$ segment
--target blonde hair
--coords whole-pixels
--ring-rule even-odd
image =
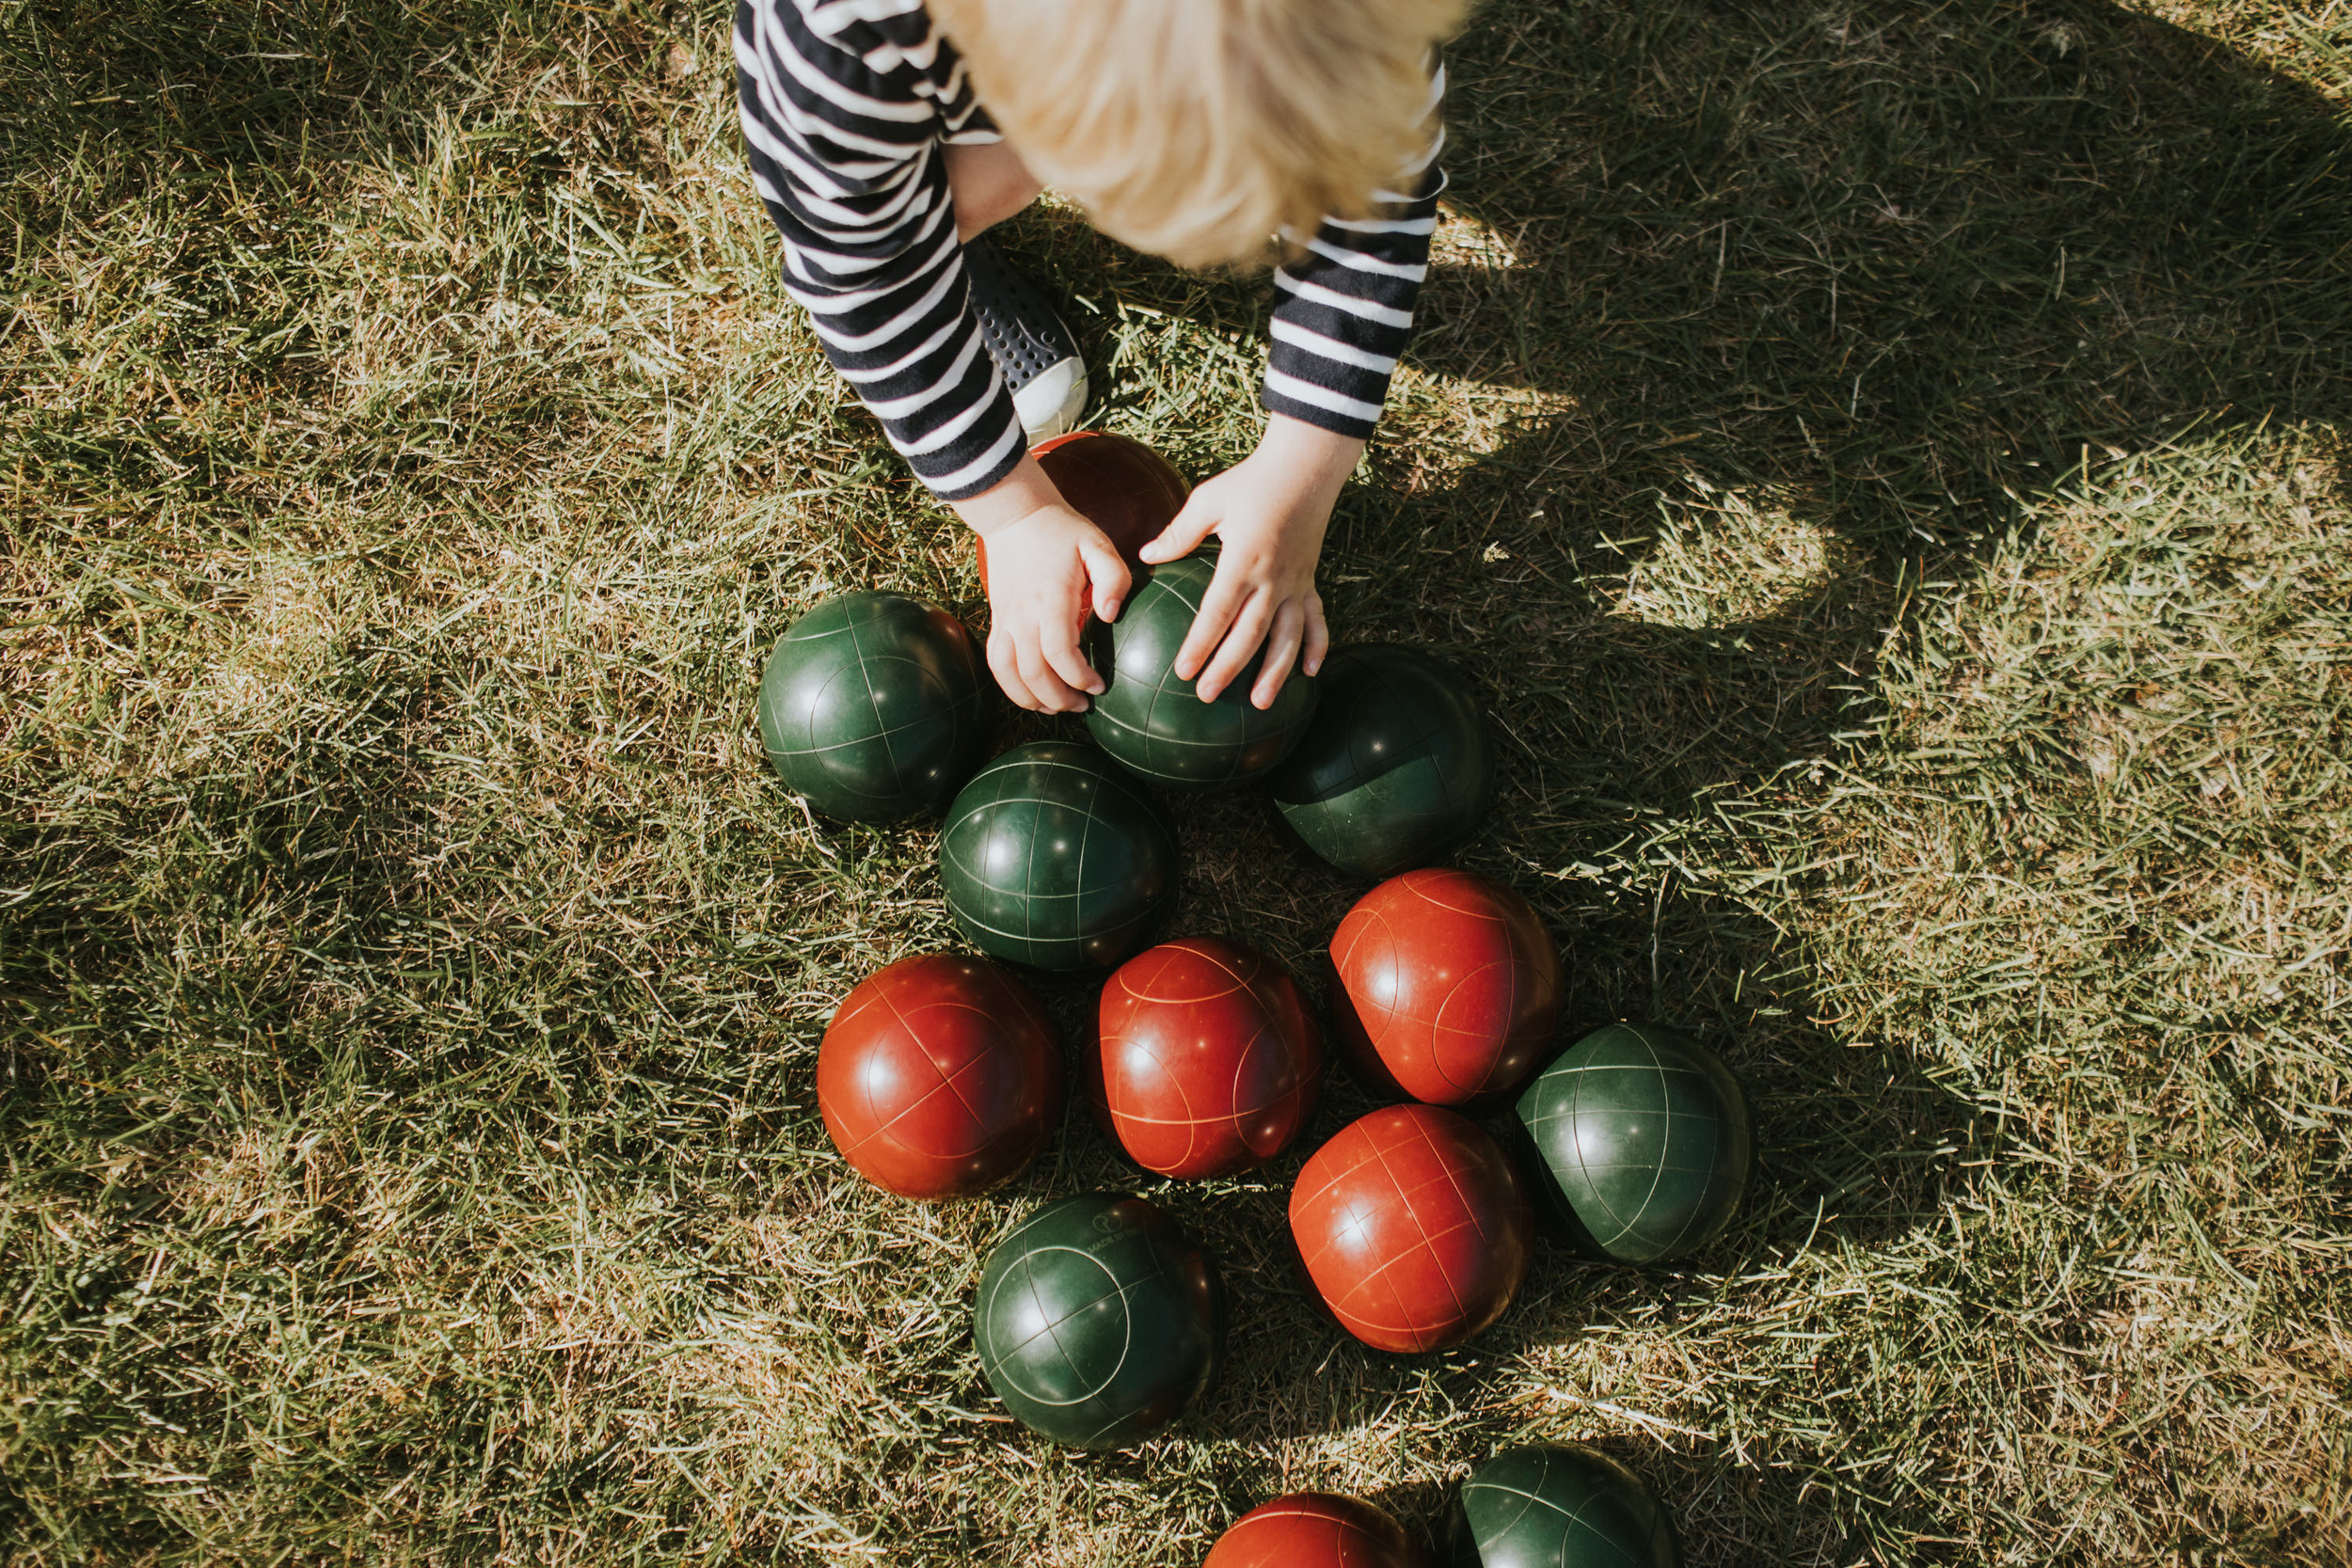
[[[1323,216],[1365,217],[1426,150],[1434,131],[1430,71],[1435,45],[1459,28],[1470,0],[930,0],[930,10],[966,60],[979,99],[1035,176],[1082,205],[1098,228],[1127,244],[1191,267],[1261,263],[1311,233]]]

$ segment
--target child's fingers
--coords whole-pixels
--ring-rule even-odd
[[[1020,668],[1024,681],[1038,700],[1037,711],[1055,713],[1080,711],[1087,705],[1084,697],[1070,688],[1053,667],[1041,644],[1033,639],[1024,639],[1020,654]]]
[[[1310,676],[1319,675],[1329,648],[1329,634],[1319,594],[1311,592],[1306,597],[1304,607],[1306,626],[1301,666]]]
[[[1067,711],[1081,700],[1067,689],[1044,662],[1033,638],[1020,637],[1009,626],[993,630],[986,649],[991,669],[1008,698],[1019,706],[1031,711],[1050,714]]]
[[[1180,679],[1195,680],[1228,632],[1250,590],[1240,582],[1238,571],[1230,573],[1221,562],[1174,661],[1173,671]]]
[[[1262,710],[1269,708],[1287,680],[1303,642],[1306,615],[1304,607],[1296,600],[1286,601],[1277,610],[1265,646],[1265,656],[1261,673],[1249,696],[1253,705]]]
[[[1102,690],[1104,683],[1080,652],[1073,617],[1060,617],[1041,626],[1040,651],[1042,661],[1078,708],[1086,705],[1079,693],[1094,694]]]
[[[1098,532],[1081,540],[1079,550],[1091,587],[1093,614],[1107,623],[1115,620],[1132,585],[1132,575],[1125,562],[1104,537]]]
[[[1266,594],[1262,593],[1253,595],[1243,607],[1207,669],[1201,673],[1196,688],[1201,701],[1214,701],[1240,672],[1263,642],[1274,614]]]
[[[993,630],[986,645],[987,657],[992,673],[1007,697],[1018,706],[1033,711],[1044,711],[1021,674],[1013,641],[1009,634],[1000,630]]]
[[[1205,489],[1196,490],[1163,531],[1142,546],[1138,553],[1144,562],[1157,564],[1180,559],[1194,551],[1222,520],[1221,512]]]

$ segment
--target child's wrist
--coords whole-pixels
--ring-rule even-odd
[[[1270,414],[1256,452],[1277,472],[1289,478],[1302,492],[1327,504],[1335,499],[1349,475],[1353,473],[1367,445],[1363,438],[1339,434],[1283,414]]]
[[[1270,413],[1257,450],[1280,459],[1287,466],[1341,483],[1353,471],[1368,444],[1363,438],[1337,433],[1284,414]]]
[[[1035,460],[1025,454],[1015,468],[988,490],[948,504],[964,525],[984,539],[1013,527],[1042,510],[1063,505],[1061,496]]]

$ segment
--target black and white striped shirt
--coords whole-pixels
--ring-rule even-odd
[[[1000,139],[972,89],[962,60],[917,0],[738,0],[736,46],[742,126],[758,193],[783,237],[786,290],[808,310],[820,343],[920,479],[943,499],[961,499],[991,488],[1018,464],[1025,446],[1011,400],[970,309],[941,142]],[[1343,435],[1369,436],[1410,330],[1443,178],[1431,147],[1410,193],[1384,192],[1381,216],[1325,222],[1299,259],[1274,273],[1278,297],[1262,401],[1266,408]]]

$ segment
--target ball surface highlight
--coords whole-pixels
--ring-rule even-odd
[[[990,1253],[975,1304],[974,1332],[983,1373],[999,1398],[1021,1422],[1056,1442],[1086,1449],[1129,1446],[1175,1418],[1211,1383],[1221,1354],[1224,1331],[1223,1290],[1216,1264],[1157,1206],[1139,1196],[1097,1193],[1053,1203],[1023,1221]]]
[[[1651,1489],[1623,1465],[1583,1445],[1532,1445],[1503,1450],[1474,1470],[1464,1484],[1454,1513],[1450,1557],[1452,1568],[1680,1568],[1682,1555],[1671,1520]]]
[[[1537,913],[1517,892],[1471,872],[1432,868],[1408,872],[1374,887],[1344,917],[1330,942],[1332,1030],[1354,1069],[1375,1086],[1437,1104],[1458,1104],[1517,1087],[1548,1048],[1561,1010],[1563,986],[1557,949]]]
[[[1427,1559],[1397,1522],[1380,1508],[1351,1497],[1302,1491],[1277,1497],[1247,1513],[1216,1540],[1201,1568],[1427,1568]]]
[[[1515,1106],[1549,1178],[1535,1184],[1563,1214],[1582,1248],[1619,1261],[1649,1264],[1686,1256],[1718,1234],[1736,1210],[1754,1164],[1752,1128],[1747,1101],[1736,1079],[1715,1055],[1680,1032],[1651,1025],[1615,1024],[1598,1029],[1569,1047],[1531,1083]]]
[[[941,876],[948,910],[967,937],[991,956],[1052,970],[1111,966],[1136,948],[1166,912],[1175,896],[1177,863],[1173,839],[1155,801],[1097,749],[1049,740],[1015,747],[985,765],[954,799],[939,838]]]
[[[936,810],[947,801],[985,754],[993,721],[993,685],[977,644],[963,624],[941,607],[891,592],[853,592],[828,598],[792,623],[773,649],[764,669],[758,708],[760,730],[768,759],[788,787],[807,798],[812,807],[838,819],[881,823]]]
[[[1156,1174],[1187,1180],[1234,1174],[1260,1165],[1285,1148],[1311,1115],[1322,1062],[1319,1033],[1303,991],[1279,963],[1253,949],[1219,939],[1187,938],[1152,947],[1122,964],[1104,985],[1097,1011],[1100,1081],[1103,1117],[1130,1157]]]
[[[1486,1328],[1503,1312],[1527,1273],[1532,1241],[1532,1215],[1518,1178],[1503,1152],[1477,1126],[1459,1115],[1424,1104],[1406,1104],[1375,1111],[1342,1130],[1308,1161],[1294,1188],[1288,1211],[1293,1235],[1310,1280],[1344,1328],[1366,1343],[1386,1351],[1421,1352],[1456,1345]]]
[[[1269,789],[1284,820],[1319,857],[1343,871],[1384,878],[1434,863],[1476,833],[1492,806],[1497,778],[1496,762],[1483,710],[1465,679],[1435,658],[1415,649],[1378,644],[1343,646],[1330,653],[1317,677],[1321,694],[1313,719],[1295,751],[1267,779]]]
[[[1263,663],[1263,648],[1211,704],[1200,701],[1196,684],[1174,674],[1175,660],[1215,575],[1215,555],[1197,553],[1175,562],[1143,569],[1115,624],[1090,623],[1086,635],[1087,657],[1106,685],[1086,713],[1089,731],[1104,751],[1139,776],[1170,788],[1205,789],[1238,784],[1277,766],[1303,736],[1317,704],[1317,681],[1295,668],[1271,707],[1261,711],[1248,699]]]
[[[1049,1019],[1034,996],[1011,975],[983,959],[945,954],[912,957],[886,965],[854,988],[837,1008],[820,1043],[817,1074],[818,1103],[828,1132],[847,1162],[867,1179],[902,1196],[925,1199],[973,1195],[1008,1180],[1032,1161],[1059,1118],[1063,1074]]]

